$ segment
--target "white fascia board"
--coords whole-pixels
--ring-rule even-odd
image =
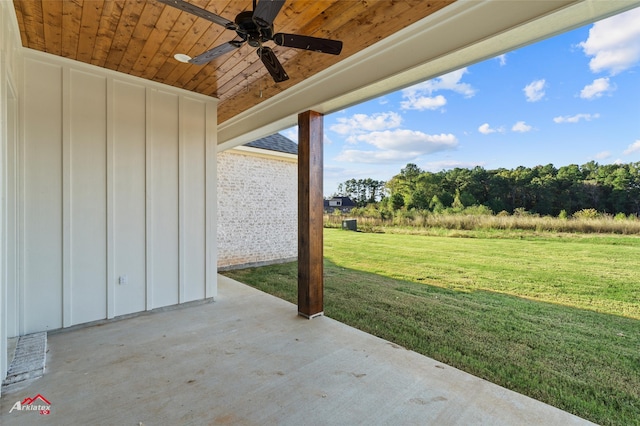
[[[264,158],[276,159],[288,161],[297,163],[298,159],[298,155],[294,154],[271,150],[264,149],[241,145],[242,146],[237,146],[231,149],[231,152],[236,151],[236,152],[259,157]]]
[[[556,0],[550,1],[528,0],[490,0],[482,1],[461,0],[392,35],[281,93],[218,125],[218,152],[247,143],[296,125],[298,114],[309,109],[328,114],[366,101],[535,42],[639,6],[640,0]]]

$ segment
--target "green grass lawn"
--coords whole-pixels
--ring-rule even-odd
[[[548,403],[600,424],[640,425],[640,248],[640,238],[616,236],[511,235],[507,238],[469,232],[462,238],[388,234],[369,234],[327,229],[325,233],[325,314],[331,317],[506,387]],[[231,277],[293,302],[297,300],[297,264],[290,263],[224,273]]]

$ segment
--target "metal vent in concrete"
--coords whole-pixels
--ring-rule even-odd
[[[3,388],[33,379],[41,377],[44,373],[46,356],[47,336],[47,332],[42,332],[20,336],[16,345],[15,352],[7,373],[7,377],[2,383]]]

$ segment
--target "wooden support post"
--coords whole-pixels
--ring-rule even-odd
[[[312,111],[306,111],[298,115],[299,138],[298,143],[298,314],[309,319],[323,314],[323,114]]]

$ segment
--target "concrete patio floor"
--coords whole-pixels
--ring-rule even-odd
[[[44,376],[22,387],[3,392],[0,402],[0,425],[194,425],[217,424],[261,425],[373,425],[578,425],[590,423],[560,410],[503,388],[325,317],[308,320],[298,316],[294,305],[221,276],[217,302],[141,315],[131,318],[49,335],[46,372]],[[51,403],[51,414],[10,410],[16,402],[40,394]]]

